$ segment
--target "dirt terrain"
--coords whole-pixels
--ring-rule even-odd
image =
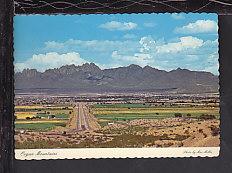
[[[30,148],[61,148],[72,147],[76,148],[81,147],[207,147],[212,147],[219,146],[220,141],[219,138],[219,120],[215,119],[211,120],[201,120],[181,118],[166,118],[168,119],[156,120],[144,120],[146,119],[135,120],[125,123],[117,123],[108,125],[100,129],[93,129],[87,128],[83,130],[78,129],[79,125],[77,121],[77,130],[61,131],[54,130],[50,132],[31,132],[27,131],[22,133],[17,132],[15,136],[16,144],[19,149],[22,146]]]
[[[149,123],[154,127],[154,124],[158,124],[158,128],[149,128],[149,130],[144,134],[157,136],[162,135],[166,135],[174,139],[172,140],[159,140],[155,142],[155,146],[160,145],[162,146],[166,144],[170,144],[170,146],[174,146],[193,147],[214,147],[219,146],[220,141],[219,138],[219,120],[196,121],[192,120],[180,120],[182,119],[172,120],[168,119],[160,122],[153,122]],[[175,135],[183,136],[187,136],[188,138],[181,141],[175,140]],[[161,122],[162,126],[159,126]]]

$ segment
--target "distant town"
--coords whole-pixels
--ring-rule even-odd
[[[87,93],[89,94],[84,94],[73,96],[65,94],[57,96],[57,95],[33,94],[20,94],[16,95],[15,100],[15,105],[17,106],[21,105],[25,106],[34,105],[62,105],[71,104],[77,102],[88,102],[92,104],[116,104],[123,103],[121,104],[147,103],[153,106],[190,106],[193,104],[196,106],[202,106],[202,105],[211,107],[212,106],[219,106],[219,93],[194,94],[166,94],[144,93],[130,93],[132,94],[124,93],[108,93],[104,94],[92,93]]]

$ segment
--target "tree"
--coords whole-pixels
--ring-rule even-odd
[[[182,117],[182,114],[180,113],[175,113],[174,115],[176,118],[181,117]]]
[[[35,118],[37,119],[41,119],[41,117],[37,115]]]
[[[203,114],[199,116],[199,119],[208,120],[212,119],[216,119],[215,115],[207,114]]]

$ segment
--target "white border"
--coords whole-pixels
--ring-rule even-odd
[[[54,159],[88,159],[95,158],[93,159],[108,158],[158,158],[165,157],[163,158],[190,157],[215,157],[219,156],[220,147],[181,147],[179,148],[80,148],[66,149],[68,148],[62,149],[15,149],[15,158],[19,160],[31,160]]]

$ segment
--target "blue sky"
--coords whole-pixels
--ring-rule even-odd
[[[87,62],[93,62],[101,68],[109,68],[137,64],[143,67],[147,65],[168,71],[179,67],[193,70],[208,71],[218,75],[218,53],[217,14],[187,14],[181,13],[179,14],[138,14],[94,15],[58,15],[54,16],[42,15],[16,16],[14,19],[14,27],[15,67],[16,71],[20,71],[25,68],[34,68],[40,71],[43,71],[49,68],[57,68],[63,65],[70,64],[80,65]]]

